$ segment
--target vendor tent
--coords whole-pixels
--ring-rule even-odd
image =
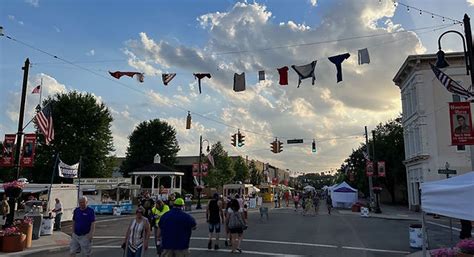
[[[421,183],[421,194],[422,210],[427,213],[432,213],[454,218],[468,220],[474,220],[474,207],[473,203],[474,189],[474,172],[471,172],[447,179],[430,182]]]
[[[337,207],[350,208],[354,202],[355,203],[358,199],[358,191],[345,182],[343,182],[338,185],[334,186],[329,190],[331,190],[332,206]]]

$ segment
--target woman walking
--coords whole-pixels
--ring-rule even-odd
[[[143,257],[144,253],[148,248],[148,243],[150,236],[150,225],[148,219],[144,217],[145,210],[143,207],[139,207],[136,212],[136,217],[132,221],[126,232],[125,238],[122,244],[122,248],[127,252],[126,257]]]
[[[240,246],[243,238],[243,231],[247,226],[244,219],[243,215],[243,211],[240,207],[239,203],[235,198],[230,202],[230,206],[227,211],[227,216],[226,220],[230,233],[232,248],[231,252],[233,253],[237,252],[242,253]]]

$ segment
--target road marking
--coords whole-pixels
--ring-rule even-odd
[[[245,239],[242,241],[247,242],[257,242],[261,243],[278,244],[292,245],[305,246],[318,247],[333,248],[337,248],[339,247],[334,245],[320,244],[307,243],[297,242],[277,241],[262,240],[254,239]],[[196,240],[209,240],[209,238],[205,237],[191,237],[191,239]]]
[[[254,255],[273,256],[279,256],[292,257],[296,257],[305,256],[303,255],[295,255],[291,254],[275,253],[264,252],[252,251],[245,251],[244,249],[243,253],[254,254]],[[189,248],[189,250],[194,251],[206,251],[221,252],[230,253],[230,250],[218,249],[220,250],[210,250],[206,248]],[[99,249],[119,249],[122,247],[118,246],[92,246],[92,248]],[[156,247],[154,246],[150,246],[149,249],[156,249]]]
[[[391,250],[377,249],[372,248],[358,247],[353,247],[343,246],[341,247],[342,249],[355,250],[367,251],[374,252],[378,252],[393,253],[406,254],[404,255],[411,253],[407,251],[404,251]]]
[[[95,221],[96,225],[98,223],[102,223],[121,220],[127,219],[131,219],[130,220],[134,218],[133,216],[124,216],[124,217],[109,219],[105,219],[97,220]]]
[[[411,253],[407,251],[391,250],[379,249],[362,247],[340,246],[335,245],[321,244],[307,243],[299,242],[277,241],[264,240],[254,239],[245,239],[242,241],[246,242],[265,243],[272,244],[291,245],[304,246],[315,247],[330,248],[335,249],[340,248],[350,250],[354,250],[374,252],[394,253],[401,254],[407,254]],[[93,238],[100,239],[123,239],[123,237],[115,236],[96,236]],[[191,240],[208,240],[208,237],[191,237]],[[191,248],[197,250],[202,249],[200,248]],[[209,250],[206,248],[202,248],[204,250]],[[268,255],[274,255],[272,253]],[[246,251],[248,253],[252,253],[247,251]]]

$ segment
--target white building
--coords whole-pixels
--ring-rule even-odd
[[[448,102],[461,101],[458,95],[454,95],[445,89],[436,77],[430,67],[430,63],[436,64],[436,54],[426,55],[409,55],[397,73],[393,80],[400,89],[403,109],[402,122],[404,131],[405,159],[404,163],[406,167],[409,205],[410,209],[418,211],[420,207],[420,194],[419,190],[421,182],[445,179],[446,175],[438,174],[438,169],[444,169],[447,161],[451,169],[457,170],[457,175],[462,174],[471,170],[470,146],[451,146],[451,140]],[[442,70],[466,89],[471,85],[470,78],[466,73],[464,58],[464,53],[447,53],[446,58],[450,66]]]

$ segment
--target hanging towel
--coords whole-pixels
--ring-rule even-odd
[[[258,72],[259,80],[260,81],[266,80],[265,79],[265,72],[266,71],[262,70]]]
[[[312,85],[314,85],[315,80],[315,76],[314,72],[317,61],[314,61],[309,64],[300,66],[293,65],[291,66],[299,76],[298,85],[298,89],[300,85],[302,80],[303,79],[310,78],[311,76],[312,80]]]
[[[172,79],[176,76],[176,73],[165,73],[167,74],[162,74],[162,80],[165,86],[169,84],[167,83],[170,83]]]
[[[205,78],[206,77],[211,78],[211,74],[209,73],[195,73],[193,74],[196,80],[197,78],[198,80],[199,91],[200,95],[202,91],[201,88],[201,79]]]
[[[370,63],[370,59],[368,50],[369,49],[366,48],[358,50],[358,64],[360,65],[364,64],[368,64]]]
[[[337,73],[337,82],[343,81],[342,80],[342,62],[346,59],[350,57],[350,55],[349,53],[345,53],[340,55],[334,56],[328,58],[332,63],[336,65]]]
[[[237,92],[245,91],[246,84],[245,79],[245,72],[244,72],[240,74],[234,73],[234,84],[233,89],[236,93]]]
[[[281,68],[279,68],[277,69],[279,73],[280,78],[279,83],[281,85],[288,85],[288,68],[289,67],[285,66]]]

